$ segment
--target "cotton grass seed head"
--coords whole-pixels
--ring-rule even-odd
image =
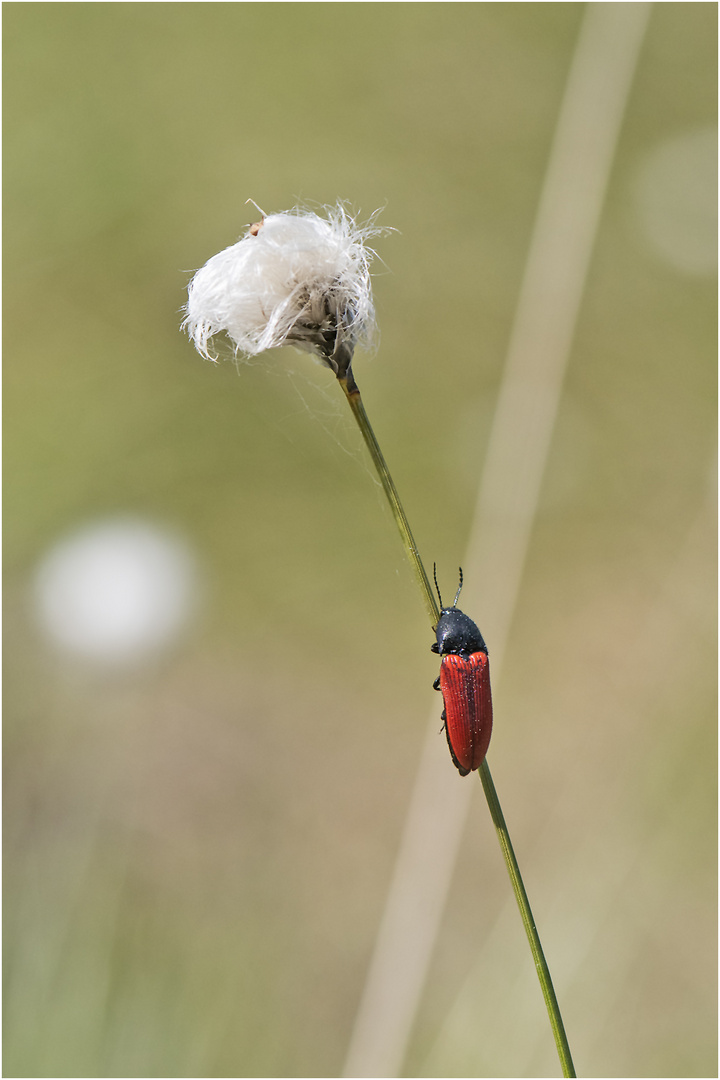
[[[356,343],[371,340],[375,328],[369,269],[374,252],[366,244],[367,239],[384,231],[374,226],[375,215],[362,227],[339,205],[326,209],[324,217],[303,208],[269,215],[250,228],[241,240],[212,257],[190,282],[184,326],[199,353],[207,359],[218,359],[211,350],[213,337],[224,332],[232,343],[236,355],[251,356],[287,344],[315,354],[341,377],[347,374]]]

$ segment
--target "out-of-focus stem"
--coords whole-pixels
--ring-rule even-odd
[[[350,369],[347,376],[338,378],[371,456],[400,533],[403,544],[421,590],[432,626],[436,625],[440,615],[439,609],[399,496],[364,407],[361,396]]]

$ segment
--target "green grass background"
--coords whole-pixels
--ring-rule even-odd
[[[399,230],[376,244],[384,262],[374,282],[382,340],[376,357],[357,356],[356,375],[425,558],[452,579],[464,550],[540,186],[583,6],[575,3],[5,4],[5,1076],[335,1076],[340,1073],[431,707],[436,669],[423,607],[351,420],[329,373],[290,349],[239,369],[202,362],[177,330],[188,276],[255,219],[248,196],[268,211],[341,198]],[[663,141],[715,122],[716,5],[655,4],[626,115],[583,305],[496,710],[490,759],[557,986],[579,1074],[587,1076],[716,1076],[715,601],[715,278],[683,274],[656,256],[641,229],[633,180],[647,154]],[[481,793],[477,794],[406,1064],[407,1076],[557,1075],[557,1063],[518,918],[494,949],[487,946],[510,892]],[[29,590],[38,559],[72,528],[126,512],[174,527],[193,545],[205,582],[203,609],[180,647],[143,672],[105,677],[59,660],[35,626]]]

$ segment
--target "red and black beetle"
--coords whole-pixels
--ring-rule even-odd
[[[432,686],[443,693],[444,708],[442,718],[452,759],[460,774],[464,776],[480,767],[486,755],[492,731],[492,705],[487,648],[477,625],[456,607],[463,581],[462,568],[455,600],[451,608],[443,608],[434,566],[435,583],[441,608],[440,618],[435,629],[437,639],[430,649],[442,657],[440,675]]]

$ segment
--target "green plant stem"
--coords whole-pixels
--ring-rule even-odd
[[[484,760],[479,771],[485,794],[526,932],[547,1008],[564,1077],[576,1077],[559,1007],[529,903],[487,760]],[[371,456],[401,536],[402,541],[420,587],[431,622],[434,629],[441,614],[397,491],[364,407],[361,396],[349,367],[347,375],[338,377]]]
[[[338,379],[347,397],[351,409],[368,448],[400,533],[402,541],[424,598],[425,604],[433,627],[437,624],[440,612],[411,530],[396,488],[364,407],[360,393],[352,377]]]
[[[496,830],[530,946],[548,1013],[564,1077],[576,1077],[574,1067],[559,1007],[547,963],[545,959],[525,888],[486,758],[478,769],[490,811]]]

